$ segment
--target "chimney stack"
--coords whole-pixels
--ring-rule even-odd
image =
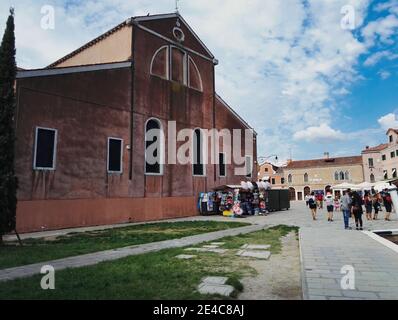
[[[324,155],[325,159],[329,159],[330,157],[330,153],[329,152],[325,152]]]

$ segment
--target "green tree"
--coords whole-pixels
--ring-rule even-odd
[[[17,68],[15,56],[16,54],[15,39],[14,11],[11,7],[0,49],[0,245],[5,234],[15,230],[16,226],[17,188],[18,183],[15,173],[15,129],[14,125],[15,103],[15,85]]]

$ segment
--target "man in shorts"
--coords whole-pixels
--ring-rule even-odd
[[[334,199],[331,193],[329,192],[328,192],[325,198],[325,204],[327,209],[328,215],[328,222],[333,222],[334,204]]]

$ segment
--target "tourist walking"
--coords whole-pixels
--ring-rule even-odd
[[[366,210],[366,217],[368,221],[370,221],[372,220],[373,204],[371,196],[369,191],[366,191],[364,197],[364,202]]]
[[[309,207],[311,211],[313,219],[315,222],[317,219],[317,200],[314,192],[312,192],[310,197],[309,198]]]
[[[309,199],[311,195],[307,194],[305,197],[306,206],[308,207],[309,205]]]
[[[323,205],[324,197],[322,193],[320,193],[322,192],[318,193],[316,197],[318,208],[319,209],[323,209]]]
[[[358,192],[354,191],[352,194],[352,204],[351,211],[355,218],[356,228],[356,230],[363,230],[363,218],[362,220],[363,212],[363,200],[361,196],[360,196]]]
[[[373,220],[378,220],[378,215],[381,210],[380,198],[380,194],[378,193],[373,196],[373,201],[374,215]]]
[[[341,202],[338,196],[336,196],[334,202],[334,208],[336,212],[342,211],[341,210]]]
[[[334,204],[334,199],[331,193],[330,192],[326,195],[325,200],[325,204],[327,209],[328,215],[328,222],[333,222]]]
[[[390,194],[388,189],[386,189],[383,195],[383,202],[386,210],[385,219],[387,221],[391,221],[392,205],[392,201],[391,194]]]
[[[342,198],[341,199],[341,208],[343,212],[344,220],[344,225],[346,230],[352,229],[350,227],[351,207],[352,202],[351,195],[351,191],[349,188],[344,194]]]

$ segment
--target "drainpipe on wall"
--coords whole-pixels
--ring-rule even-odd
[[[133,161],[134,139],[134,109],[135,87],[135,55],[134,57],[135,50],[135,46],[136,24],[132,18],[129,22],[132,26],[132,32],[131,55],[132,64],[131,69],[131,95],[130,126],[130,147],[129,176],[129,180],[131,181],[133,177]]]

